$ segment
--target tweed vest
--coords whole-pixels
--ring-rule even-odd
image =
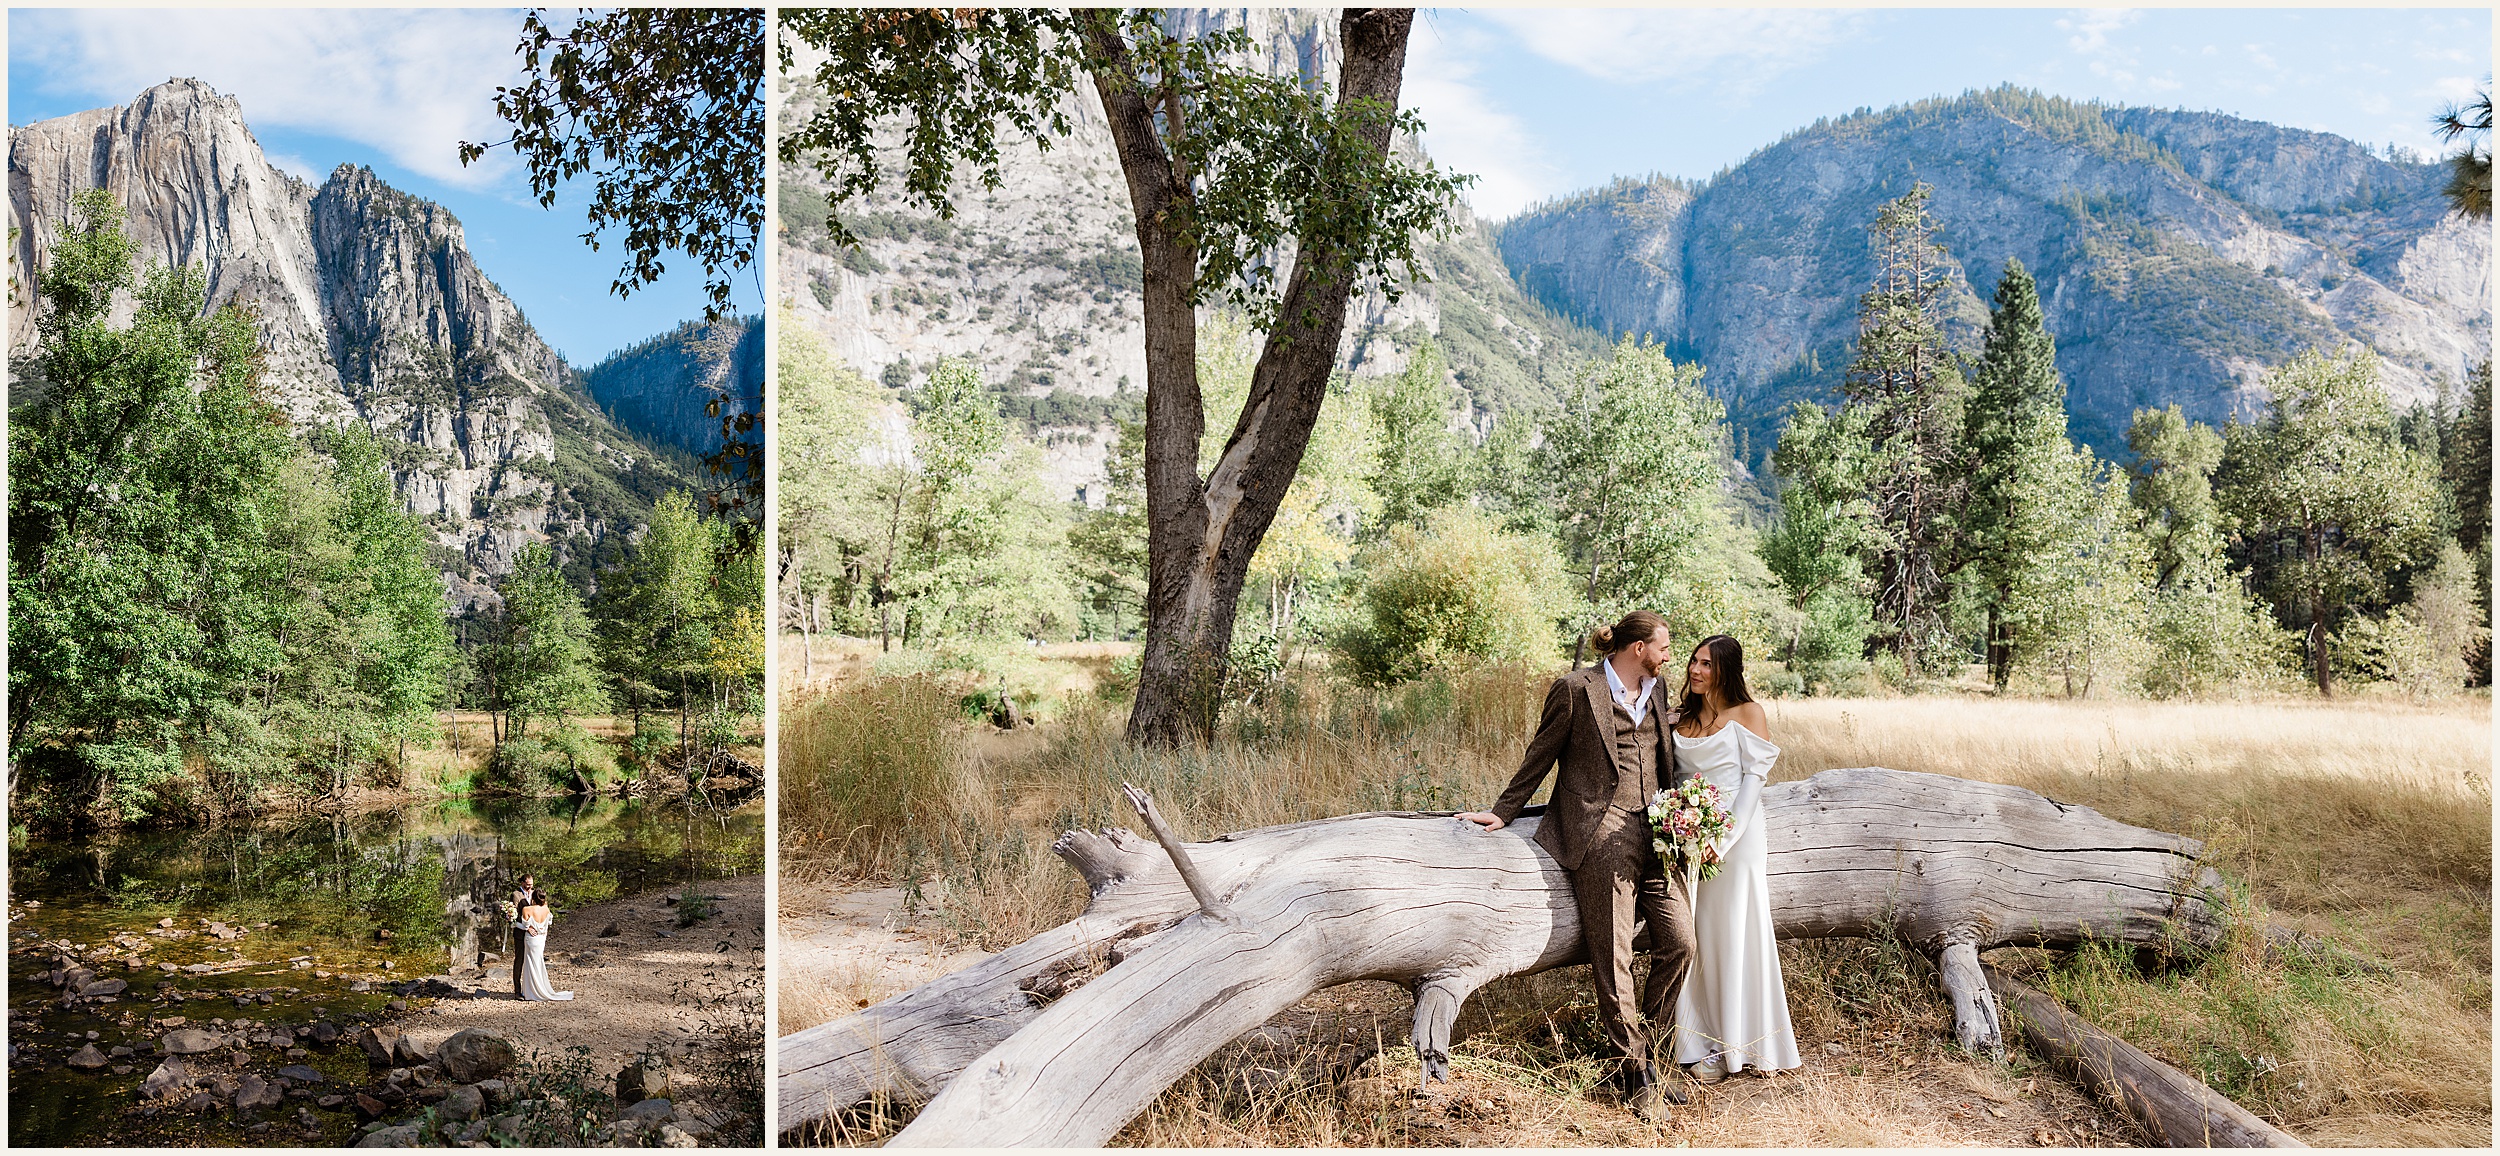
[[[1615,761],[1619,772],[1615,792],[1608,805],[1637,813],[1643,811],[1652,795],[1659,789],[1657,759],[1660,740],[1659,727],[1664,705],[1663,696],[1654,696],[1640,723],[1635,726],[1628,708],[1608,697],[1614,717],[1615,741]]]

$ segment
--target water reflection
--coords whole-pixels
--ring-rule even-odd
[[[9,1003],[13,1041],[98,1029],[113,1039],[143,1039],[148,991],[161,975],[205,963],[216,974],[177,973],[184,989],[220,989],[278,982],[291,986],[259,1012],[280,1023],[310,1020],[317,1011],[374,1011],[388,994],[385,983],[360,992],[350,986],[354,975],[412,977],[481,963],[481,951],[510,957],[509,929],[499,905],[528,873],[561,911],[653,889],[762,872],[762,805],[735,811],[608,799],[440,801],[396,810],[220,830],[144,831],[11,847]],[[147,1066],[123,1074],[77,1073],[13,1053],[9,1094],[12,1145],[120,1142],[118,1113]],[[64,953],[49,945],[69,945],[76,960],[133,981],[119,1006],[62,1008],[44,974]],[[202,931],[212,920],[243,932],[230,942]]]

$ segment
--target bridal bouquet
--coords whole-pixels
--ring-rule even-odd
[[[1679,863],[1699,863],[1699,878],[1708,881],[1719,873],[1716,844],[1730,829],[1731,817],[1722,806],[1718,789],[1712,784],[1696,776],[1675,788],[1659,791],[1648,804],[1647,811],[1655,849],[1663,861],[1673,854]]]
[[[519,911],[513,900],[505,899],[500,902],[500,908],[507,922],[514,923],[519,922]]]

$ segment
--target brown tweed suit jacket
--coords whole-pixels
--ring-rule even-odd
[[[1603,669],[1594,665],[1555,678],[1547,694],[1538,726],[1516,775],[1490,810],[1507,824],[1513,822],[1549,773],[1560,765],[1552,797],[1535,838],[1566,870],[1577,868],[1617,788],[1619,773],[1615,756],[1616,722]],[[1684,776],[1675,764],[1669,717],[1669,689],[1664,680],[1653,692],[1648,710],[1659,712],[1658,744],[1653,764],[1663,772],[1658,787],[1671,787]]]

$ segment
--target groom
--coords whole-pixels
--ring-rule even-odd
[[[1658,672],[1673,656],[1666,622],[1645,609],[1593,634],[1603,660],[1555,679],[1547,695],[1540,721],[1518,772],[1490,811],[1459,816],[1496,831],[1515,819],[1550,771],[1560,764],[1553,795],[1534,838],[1570,875],[1590,961],[1602,1028],[1621,1061],[1617,1081],[1626,1105],[1644,1120],[1665,1117],[1665,1102],[1685,1102],[1682,1091],[1660,1084],[1642,1019],[1666,1031],[1694,949],[1690,894],[1682,873],[1665,871],[1653,849],[1645,811],[1650,796],[1675,782],[1670,691],[1659,685]],[[1636,915],[1650,927],[1652,966],[1636,1007],[1630,971]]]

